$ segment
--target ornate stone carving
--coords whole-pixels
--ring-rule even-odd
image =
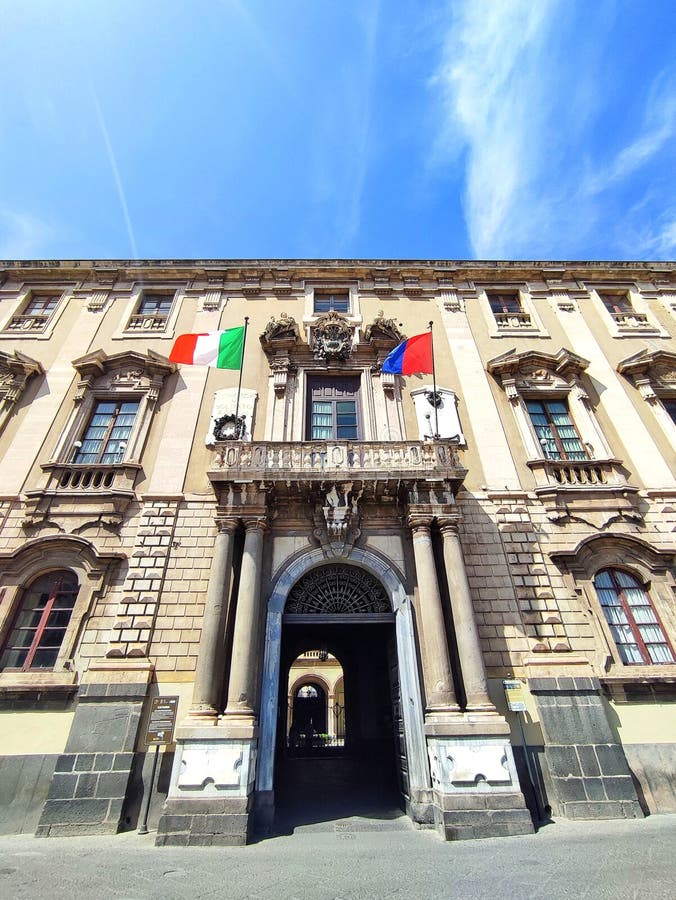
[[[333,311],[319,317],[312,330],[312,350],[317,358],[332,361],[347,360],[352,352],[354,329],[343,316]]]
[[[363,488],[354,491],[354,482],[333,483],[328,490],[324,490],[324,498],[316,507],[314,517],[315,526],[313,534],[320,542],[324,551],[327,556],[348,556],[361,532],[359,527],[361,515],[359,508],[359,501],[363,493]]]
[[[390,349],[402,342],[405,336],[400,330],[394,319],[385,317],[382,308],[372,323],[366,329],[364,335],[364,339],[377,349]]]
[[[297,343],[300,339],[299,329],[295,319],[282,311],[278,320],[273,316],[268,323],[263,333],[260,337],[261,344],[265,351],[276,349],[282,343],[287,346]]]

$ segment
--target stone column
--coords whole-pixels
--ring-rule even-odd
[[[408,523],[413,533],[413,545],[419,592],[419,613],[424,639],[423,670],[426,694],[426,710],[431,713],[457,712],[459,708],[456,699],[440,594],[434,558],[430,528],[431,524],[431,517],[409,516]]]
[[[468,711],[477,710],[494,711],[495,707],[488,694],[487,679],[479,637],[474,615],[472,600],[459,536],[457,519],[438,519],[443,539],[443,552],[459,658],[466,697]]]
[[[237,518],[217,519],[218,531],[214,545],[214,550],[206,599],[190,714],[191,717],[214,717],[218,716],[223,677],[223,655],[228,599],[231,581],[233,549],[233,538],[238,522]]]
[[[230,671],[226,716],[235,716],[255,720],[255,695],[257,678],[258,638],[263,614],[261,609],[260,595],[263,537],[266,526],[266,518],[261,516],[244,519],[246,532],[240,577]]]

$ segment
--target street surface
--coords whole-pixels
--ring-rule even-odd
[[[676,815],[650,817],[642,821],[565,822],[550,823],[533,836],[443,843],[433,831],[415,830],[407,818],[388,821],[359,817],[296,827],[294,833],[263,840],[243,848],[155,848],[153,832],[143,837],[131,832],[112,837],[57,838],[38,839],[28,835],[0,837],[0,900],[75,900],[189,900],[193,898],[234,898],[321,900],[369,898],[488,898],[492,900],[548,898],[643,898],[672,900],[676,895]]]

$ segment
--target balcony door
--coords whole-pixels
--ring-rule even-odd
[[[363,440],[363,431],[359,398],[360,384],[360,376],[327,377],[317,376],[308,376],[308,382],[306,428],[306,440],[340,441]]]

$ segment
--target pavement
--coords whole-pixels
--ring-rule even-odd
[[[359,898],[462,898],[500,900],[507,898],[614,898],[651,898],[676,898],[676,815],[662,815],[640,820],[589,822],[555,821],[530,836],[445,843],[431,830],[417,830],[406,816],[384,818],[357,816],[294,825],[291,832],[260,840],[243,848],[155,848],[153,831],[143,837],[132,831],[111,837],[36,838],[28,835],[0,836],[0,900],[73,900],[80,897],[89,900],[186,900],[190,898],[233,898],[309,900],[355,900]]]

